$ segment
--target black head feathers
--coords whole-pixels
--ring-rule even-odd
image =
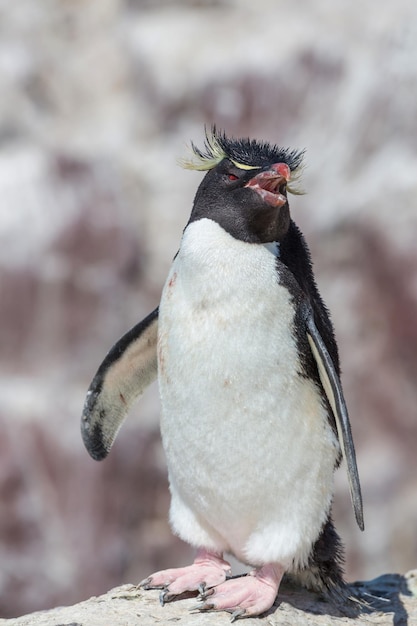
[[[230,159],[239,169],[251,170],[259,169],[275,163],[285,163],[290,168],[292,181],[298,180],[301,172],[304,150],[298,151],[280,147],[276,145],[272,145],[267,142],[248,138],[237,139],[227,137],[225,133],[219,130],[213,125],[210,131],[205,130],[206,137],[203,150],[191,142],[192,157],[179,160],[180,164],[187,169],[206,171],[214,168],[225,158]],[[302,193],[289,185],[288,191],[295,193]]]

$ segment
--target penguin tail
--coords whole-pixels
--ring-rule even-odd
[[[345,616],[351,618],[369,610],[369,603],[362,598],[358,589],[344,580],[344,550],[340,538],[335,529],[331,518],[329,518],[314,546],[307,566],[293,573],[291,577],[307,589],[319,594]]]

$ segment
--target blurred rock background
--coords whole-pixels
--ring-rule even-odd
[[[257,137],[306,150],[305,196],[292,198],[292,211],[312,249],[319,286],[333,316],[343,364],[343,380],[354,432],[365,502],[366,532],[362,535],[355,527],[344,468],[336,476],[335,518],[347,548],[347,578],[364,578],[417,567],[417,250],[417,7],[414,0],[381,3],[365,0],[356,9],[349,1],[205,0],[59,0],[0,2],[0,617],[10,617],[59,604],[70,604],[123,582],[137,582],[155,569],[187,562],[191,551],[171,535],[166,519],[169,499],[158,429],[157,387],[149,389],[123,428],[108,460],[98,465],[88,458],[79,436],[79,419],[87,386],[109,347],[130,327],[156,306],[167,270],[178,245],[201,174],[181,170],[176,164],[190,138],[201,144],[204,124],[214,122],[231,134]]]

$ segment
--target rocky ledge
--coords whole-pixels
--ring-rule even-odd
[[[362,616],[352,619],[345,617],[318,596],[303,589],[287,584],[282,586],[276,604],[265,617],[247,619],[242,623],[246,626],[276,626],[280,625],[311,626],[350,624],[361,625],[411,626],[417,623],[417,570],[412,570],[405,575],[393,574],[386,574],[370,581],[352,583],[355,589],[372,608],[365,610]],[[225,626],[230,624],[230,616],[223,612],[215,613],[200,613],[192,609],[196,602],[193,596],[161,606],[159,602],[159,595],[157,591],[144,591],[127,584],[111,590],[105,594],[68,607],[61,607],[34,613],[14,619],[0,619],[0,626],[148,626],[181,623],[187,626]]]

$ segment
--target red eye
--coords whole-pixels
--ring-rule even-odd
[[[237,176],[233,174],[228,174],[228,179],[232,181],[238,180],[238,176]]]

